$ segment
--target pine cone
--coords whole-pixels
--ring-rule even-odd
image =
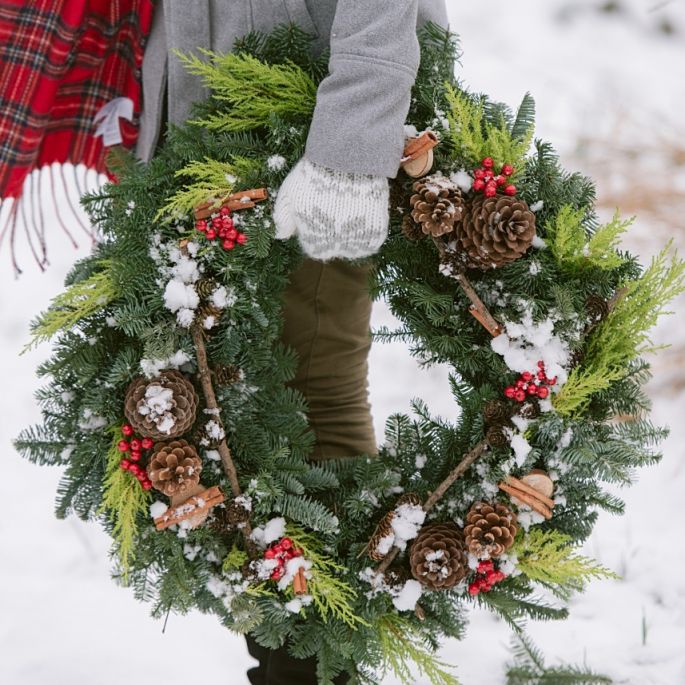
[[[243,373],[240,368],[234,365],[220,365],[213,368],[213,373],[216,383],[223,386],[230,385],[237,383],[243,379]]]
[[[492,425],[503,425],[507,423],[511,417],[511,410],[509,404],[499,399],[487,401],[484,407],[483,414],[486,423]]]
[[[586,301],[585,306],[591,326],[601,322],[609,315],[609,302],[604,298],[597,295],[590,295]]]
[[[486,433],[486,440],[489,446],[495,448],[502,448],[510,445],[510,438],[505,426],[501,425],[492,425]]]
[[[519,407],[518,414],[522,417],[526,419],[531,420],[538,418],[541,414],[540,406],[538,400],[534,399],[528,400]]]
[[[414,183],[413,188],[415,194],[410,199],[412,210],[411,214],[415,222],[421,225],[422,232],[436,237],[453,232],[456,223],[461,221],[465,213],[465,204],[459,187],[443,175],[437,174],[424,178]]]
[[[498,196],[490,198],[478,196],[471,203],[458,230],[458,239],[470,267],[484,270],[501,267],[523,256],[531,245],[536,233],[535,216],[523,200],[507,196]]]
[[[379,561],[383,559],[389,550],[383,552],[378,549],[381,540],[393,533],[392,522],[395,515],[395,509],[403,504],[412,504],[416,506],[421,506],[421,499],[415,493],[405,493],[400,497],[392,510],[385,514],[378,524],[372,536],[368,545],[368,555],[372,560]]]
[[[134,379],[128,387],[125,399],[125,415],[137,434],[157,440],[162,440],[179,437],[191,428],[195,420],[199,398],[192,384],[179,371],[167,370],[151,380],[141,377]]]
[[[434,523],[424,526],[412,545],[410,552],[410,566],[413,577],[431,590],[450,589],[466,577],[468,570],[468,562],[463,533],[461,529],[453,523]]]
[[[244,504],[233,499],[226,501],[225,506],[215,508],[213,518],[209,525],[214,530],[221,533],[225,533],[240,526],[249,520],[251,512],[245,508]]]
[[[505,505],[498,502],[493,504],[482,501],[473,504],[466,517],[466,525],[464,531],[466,543],[470,552],[480,558],[494,558],[500,556],[512,546],[518,529],[516,515]]]
[[[402,232],[405,237],[406,238],[411,241],[418,241],[425,237],[425,235],[420,225],[415,222],[411,214],[408,214],[404,216],[402,223]]]
[[[194,447],[184,440],[175,440],[167,442],[159,442],[155,444],[147,469],[148,476],[155,488],[170,497],[183,492],[189,488],[198,484],[202,467],[201,460]]]
[[[198,281],[195,285],[196,292],[202,301],[208,301],[216,289],[217,287],[217,283],[214,279],[203,278]]]
[[[218,322],[224,310],[209,303],[207,303],[200,306],[197,310],[196,316],[198,321],[204,326],[207,319],[211,317],[213,319],[212,323],[209,327],[209,329],[213,328]]]

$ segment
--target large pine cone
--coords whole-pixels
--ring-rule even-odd
[[[454,230],[456,223],[461,221],[465,213],[465,205],[460,188],[446,177],[440,174],[436,174],[424,178],[414,183],[413,188],[415,194],[410,199],[412,210],[411,214],[415,222],[420,225],[424,233],[435,237],[450,233]]]
[[[167,370],[151,380],[141,377],[133,380],[127,390],[125,401],[125,414],[128,421],[139,435],[157,440],[163,440],[178,437],[189,431],[195,420],[199,398],[192,384],[179,371]]]
[[[198,484],[202,467],[201,459],[194,447],[184,440],[175,440],[173,441],[156,443],[146,470],[154,488],[171,497],[182,492]]]
[[[382,539],[393,534],[392,523],[397,507],[404,504],[412,504],[416,506],[421,506],[421,499],[415,493],[404,493],[398,500],[394,508],[383,517],[378,524],[370,540],[368,547],[368,556],[375,561],[380,561],[386,556],[389,550],[381,551],[379,545]]]
[[[498,196],[491,198],[479,196],[472,201],[457,231],[459,243],[467,259],[468,266],[484,270],[501,267],[523,256],[531,245],[536,234],[535,216],[523,200],[507,196]]]
[[[505,505],[500,503],[493,504],[482,501],[473,504],[467,515],[464,533],[467,546],[469,551],[480,559],[485,558],[495,558],[507,551],[513,544],[518,529],[516,514]]]
[[[423,585],[432,590],[439,590],[451,588],[464,579],[468,572],[468,561],[463,532],[455,523],[434,523],[424,526],[411,547],[410,554],[410,566],[413,577]]]

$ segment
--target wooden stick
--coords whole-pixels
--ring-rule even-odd
[[[212,411],[214,420],[222,425],[219,412],[220,411],[213,386],[207,356],[202,328],[198,324],[192,326],[192,335],[197,357],[198,372],[207,408]],[[232,458],[231,451],[224,436],[217,448],[221,458],[223,468],[229,480],[234,498],[242,495],[236,468]],[[249,519],[241,529],[245,540],[248,553],[252,558],[256,558],[256,548],[251,538],[252,530]]]
[[[424,511],[428,512],[436,505],[449,489],[470,467],[488,448],[487,440],[483,440],[467,453],[461,461],[448,475],[440,484],[425,502],[423,506]],[[377,573],[381,574],[385,573],[400,551],[398,547],[394,547],[384,559],[377,569]]]
[[[463,270],[461,270],[451,277],[457,281],[472,304],[469,310],[472,315],[484,326],[493,337],[497,337],[503,333],[503,327],[496,320],[489,311],[467,278]],[[449,254],[444,242],[433,235],[433,241],[437,248],[441,258],[447,258]]]
[[[268,193],[265,188],[258,188],[234,193],[226,197],[220,205],[216,206],[216,202],[210,201],[201,204],[196,207],[194,211],[194,216],[196,220],[204,219],[216,212],[222,207],[226,206],[232,211],[251,208],[255,206],[255,203],[267,199]]]

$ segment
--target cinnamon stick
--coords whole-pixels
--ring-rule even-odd
[[[165,529],[186,519],[194,517],[199,514],[212,508],[225,500],[224,494],[218,486],[214,486],[189,498],[185,501],[175,507],[169,509],[160,516],[154,519],[156,529],[161,530]]]
[[[236,192],[230,195],[225,198],[220,205],[216,206],[215,202],[209,201],[201,204],[196,207],[194,211],[194,216],[196,220],[204,219],[216,212],[222,207],[226,207],[232,211],[251,208],[255,206],[256,202],[262,201],[268,198],[268,191],[264,188],[260,188]]]
[[[404,165],[409,162],[417,159],[424,155],[437,146],[439,142],[437,135],[431,131],[425,131],[405,143],[403,158],[401,163]]]
[[[514,487],[510,486],[505,483],[500,483],[498,487],[505,492],[529,506],[535,511],[548,519],[552,518],[552,510],[548,507],[538,498]]]
[[[297,572],[293,580],[293,588],[296,595],[302,595],[307,593],[307,581],[304,572],[304,568],[300,567]]]

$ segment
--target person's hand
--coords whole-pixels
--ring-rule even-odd
[[[171,508],[178,506],[186,501],[193,496],[203,492],[206,488],[199,483],[197,485],[191,486],[181,492],[176,494],[171,497]],[[190,528],[195,528],[203,524],[207,518],[209,510],[207,509],[185,520]]]
[[[287,239],[294,235],[298,236],[303,251],[311,258],[323,261],[335,258],[356,259],[377,253],[387,236],[389,221],[389,184],[387,178],[383,177],[333,171],[302,158],[292,170],[280,188],[276,201],[274,215],[277,239]]]

